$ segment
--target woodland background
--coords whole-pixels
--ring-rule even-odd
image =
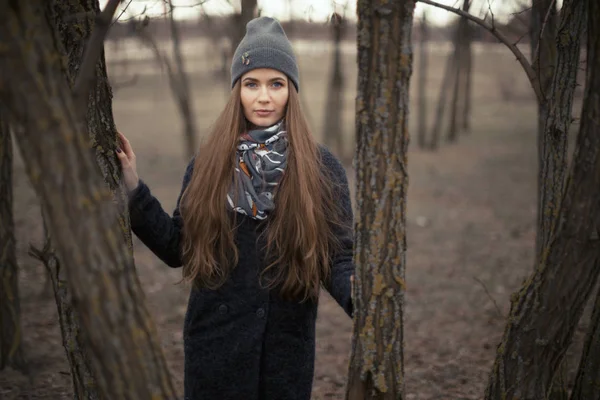
[[[410,90],[408,172],[409,178],[406,221],[407,251],[404,355],[407,399],[481,399],[510,308],[510,297],[531,273],[535,258],[537,165],[537,102],[530,84],[513,54],[490,34],[471,23],[470,109],[464,114],[460,94],[457,109],[452,109],[453,84],[449,84],[444,118],[437,117],[440,92],[448,75],[448,60],[456,56],[457,20],[445,27],[430,26],[423,42],[423,20],[415,18],[412,35],[414,56]],[[169,213],[173,210],[190,153],[198,141],[191,141],[185,132],[195,131],[200,141],[224,104],[229,90],[227,44],[237,25],[235,17],[209,18],[178,23],[182,64],[178,66],[168,16],[151,18],[146,28],[139,27],[143,16],[113,25],[105,45],[106,68],[113,90],[113,112],[117,128],[128,137],[138,157],[138,172]],[[41,248],[45,240],[39,202],[26,174],[22,157],[14,144],[14,214],[23,343],[30,376],[8,367],[0,373],[0,399],[72,399],[72,379],[63,347],[56,306],[44,264],[29,255],[31,245]],[[325,25],[300,21],[283,23],[299,60],[302,102],[318,141],[329,144],[345,164],[354,200],[355,97],[357,92],[356,27],[346,20],[337,45],[334,36],[340,20],[338,15]],[[134,260],[176,389],[182,388],[183,366],[182,326],[189,288],[179,282],[181,271],[168,268],[134,237]],[[352,322],[324,292],[317,323],[317,357],[313,399],[341,399],[344,395],[352,335]],[[528,38],[530,11],[526,6],[506,25],[500,26],[527,56],[531,53]],[[571,383],[575,375],[592,305],[587,306],[565,360]],[[574,123],[569,138],[572,150],[584,91],[578,87],[573,106]],[[188,92],[174,86],[169,73],[184,67]],[[435,149],[428,147],[438,119],[440,136]],[[448,139],[454,115],[457,121],[456,137]],[[583,63],[578,81],[582,85],[586,74]],[[419,132],[425,132],[425,146],[420,145]],[[459,91],[468,86],[462,80]]]

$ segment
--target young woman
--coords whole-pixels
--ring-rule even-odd
[[[274,19],[263,17],[248,22],[246,34],[235,53],[231,69],[233,89],[229,101],[217,119],[211,133],[187,168],[176,208],[171,218],[137,174],[134,154],[128,140],[121,135],[122,148],[117,151],[123,170],[125,183],[130,192],[130,212],[132,229],[136,236],[170,267],[183,267],[183,280],[192,284],[184,326],[185,373],[184,386],[186,400],[310,400],[312,386],[315,351],[315,324],[319,291],[321,284],[348,314],[352,315],[351,289],[353,238],[353,218],[347,180],[343,167],[331,153],[315,142],[300,107],[298,70],[293,50],[280,24]]]

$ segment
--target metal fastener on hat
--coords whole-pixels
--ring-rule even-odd
[[[242,56],[242,63],[245,65],[249,65],[250,61],[248,52],[245,52]]]

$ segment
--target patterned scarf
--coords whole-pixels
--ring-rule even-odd
[[[237,185],[233,184],[227,196],[228,206],[234,211],[258,220],[263,220],[267,218],[267,213],[274,209],[274,190],[280,181],[287,164],[287,134],[283,119],[273,126],[262,129],[251,130],[241,135],[236,154],[237,164],[235,170]]]

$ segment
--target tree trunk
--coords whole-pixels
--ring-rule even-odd
[[[459,106],[458,108],[460,85],[461,87],[461,61],[460,46],[456,41],[460,40],[460,22],[457,34],[457,38],[454,44],[454,54],[450,57],[454,57],[454,66],[452,80],[453,87],[452,92],[452,96],[450,104],[450,115],[447,138],[448,142],[455,142],[457,137],[457,121]]]
[[[346,398],[351,400],[380,399],[404,399],[403,323],[406,253],[406,201],[408,182],[407,168],[409,83],[412,71],[411,31],[415,2],[410,0],[390,2],[379,0],[360,0],[357,5],[358,19],[358,90],[356,104],[357,160],[357,211],[355,252],[356,278],[353,293],[354,305],[354,319],[353,342]]]
[[[443,121],[446,102],[446,99],[452,83],[452,79],[455,69],[458,68],[454,54],[447,55],[447,57],[443,79],[438,96],[438,102],[436,108],[436,113],[431,136],[430,149],[433,150],[437,149],[439,142],[441,128]]]
[[[231,61],[237,47],[245,35],[247,23],[255,17],[257,10],[257,0],[240,0],[241,8],[240,12],[233,15],[231,19],[232,23],[230,39],[231,41],[229,61],[227,68],[231,65]],[[227,86],[230,90],[230,81],[226,79]]]
[[[555,0],[532,0],[530,31],[531,54],[532,66],[538,77],[539,88],[543,98],[538,99],[538,174],[538,234],[536,238],[536,254],[539,255],[547,239],[551,218],[556,215],[558,204],[562,196],[564,173],[560,176],[560,171],[564,171],[565,159],[561,156],[556,161],[556,166],[554,160],[546,158],[547,146],[546,141],[548,137],[544,132],[550,104],[549,99],[551,95],[550,90],[552,83],[557,56],[557,16]],[[546,197],[545,190],[552,190],[551,197]],[[554,175],[551,171],[558,171],[559,175]],[[563,10],[567,9],[563,6]]]
[[[600,399],[600,288],[597,294],[582,351],[580,361],[571,395],[571,400]],[[598,73],[598,59],[600,56],[600,30],[598,14],[600,14],[600,4],[597,2],[590,1],[589,5],[587,27],[587,48],[588,68],[586,74],[586,95],[591,96],[595,98],[595,106],[598,107],[600,95],[598,91],[599,84]],[[589,64],[592,59],[596,60],[596,64]],[[597,229],[594,234],[598,235]],[[595,81],[591,80],[595,77]]]
[[[461,122],[462,132],[467,133],[470,131],[471,123],[472,94],[473,66],[472,36],[473,32],[472,28],[469,24],[468,20],[465,19],[465,23],[463,35],[463,48],[462,52],[463,58],[463,67],[462,69],[464,86],[463,111]]]
[[[455,142],[458,134],[459,124],[460,118],[464,116],[464,112],[460,114],[459,109],[464,109],[464,104],[461,108],[461,104],[464,100],[466,96],[465,90],[466,88],[465,70],[467,66],[466,63],[465,44],[468,26],[468,22],[466,18],[462,17],[458,21],[454,43],[454,55],[456,67],[454,71],[454,82],[453,93],[451,103],[450,120],[449,124],[448,137],[448,142]],[[463,0],[462,10],[468,13],[470,6],[470,0]]]
[[[600,399],[600,301],[600,289],[597,295],[584,346],[573,389],[571,395],[571,400],[579,400]]]
[[[580,39],[583,33],[586,15],[586,8],[583,4],[578,7],[562,7],[561,20],[556,39],[556,64],[551,82],[547,101],[545,105],[546,118],[541,143],[543,147],[541,152],[543,157],[540,174],[539,211],[539,223],[536,241],[539,247],[536,259],[539,263],[541,252],[548,247],[557,223],[556,217],[559,211],[564,189],[564,184],[568,162],[567,157],[568,139],[572,116],[572,107],[577,81],[581,46]],[[568,374],[567,367],[564,362],[560,367],[552,386],[551,394],[548,400],[568,400]]]
[[[331,19],[333,46],[333,60],[331,70],[331,76],[329,88],[327,96],[323,136],[326,146],[330,148],[335,155],[345,161],[344,152],[342,121],[343,101],[343,76],[340,51],[340,43],[343,36],[345,22],[340,14],[334,14]]]
[[[43,250],[38,250],[32,247],[29,254],[39,260],[45,265],[52,288],[57,306],[63,346],[69,363],[73,385],[73,399],[78,400],[96,400],[101,398],[95,379],[91,371],[91,360],[84,350],[85,346],[78,318],[71,304],[71,298],[64,274],[64,270],[60,268],[60,262],[51,246],[51,241],[47,231],[46,223],[44,221],[44,229],[46,240]]]
[[[539,159],[538,194],[538,229],[536,239],[536,267],[539,263],[541,253],[547,246],[553,231],[563,194],[567,163],[567,150],[572,104],[575,87],[580,48],[579,35],[582,31],[580,26],[570,24],[569,17],[573,10],[563,6],[560,30],[557,34],[557,19],[556,6],[553,0],[533,1],[531,30],[533,67],[540,78],[541,91],[544,97],[538,100],[538,155]],[[566,365],[562,364],[554,382],[549,400],[562,400],[567,398]],[[582,23],[584,16],[574,16]],[[560,51],[566,56],[561,58]],[[568,31],[576,28],[576,32]]]
[[[127,202],[117,195],[117,201],[103,180],[90,153],[88,136],[76,109],[65,74],[63,61],[57,48],[58,38],[49,19],[51,5],[43,2],[17,2],[0,0],[0,43],[0,101],[9,106],[10,119],[21,126],[22,132],[17,137],[29,177],[41,203],[61,264],[66,271],[73,304],[80,321],[86,349],[89,353],[93,372],[104,399],[175,399],[175,394],[163,355],[157,340],[156,330],[145,304],[145,298],[134,270],[130,244],[123,240],[125,229],[123,214],[118,210],[127,208]],[[115,146],[116,138],[97,137],[92,143],[96,148],[96,152],[114,160],[113,147],[101,148],[103,138]],[[111,180],[118,185],[120,173],[116,167]]]
[[[175,65],[175,75],[169,76],[169,80],[174,79],[175,81],[171,83],[171,87],[182,117],[184,125],[184,146],[187,159],[191,159],[197,149],[196,139],[197,135],[196,122],[194,117],[192,95],[189,81],[187,73],[185,69],[181,47],[181,37],[178,25],[174,18],[174,7],[171,0],[168,0],[169,11],[168,12]]]
[[[71,299],[64,271],[60,266],[60,261],[52,248],[50,238],[46,233],[46,242],[43,250],[32,249],[31,254],[45,265],[53,290],[58,312],[63,344],[72,374],[74,397],[78,399],[100,399],[97,384],[91,371],[91,361],[85,350],[79,319],[71,304]],[[119,188],[118,163],[114,155],[116,133],[112,113],[112,95],[106,74],[104,57],[102,55],[96,66],[96,78],[88,99],[87,116],[87,133],[96,149],[96,159],[107,183],[120,199],[119,204],[125,205],[126,193]],[[74,1],[54,0],[54,20],[67,56],[68,63],[66,74],[72,88],[81,65],[86,44],[93,28],[94,17],[99,11],[98,0],[84,0]],[[131,249],[131,234],[127,207],[120,207],[122,233],[125,241]]]
[[[16,254],[16,248],[14,232],[12,174],[13,163],[11,136],[7,116],[4,110],[0,110],[0,370],[8,366],[25,372],[26,368],[22,342],[23,337],[20,320],[20,306],[18,284],[18,272]]]
[[[428,67],[428,62],[427,47],[428,35],[427,14],[424,10],[420,26],[419,55],[418,82],[418,97],[419,101],[418,110],[418,144],[421,149],[426,148],[426,135],[427,129],[426,110],[427,104],[426,91],[426,87]]]
[[[239,16],[239,24],[234,31],[237,32],[237,36],[232,44],[232,55],[240,41],[242,40],[245,35],[245,32],[247,23],[255,17],[257,10],[257,0],[241,0],[241,10]]]
[[[509,319],[503,338],[499,346],[496,359],[485,395],[485,399],[547,399],[553,378],[573,337],[573,333],[600,272],[600,241],[597,234],[600,224],[600,208],[597,203],[600,193],[600,105],[598,94],[600,90],[600,41],[590,33],[593,42],[587,58],[592,72],[584,101],[581,124],[571,170],[566,185],[564,198],[558,210],[555,227],[551,233],[551,239],[540,255],[538,264],[533,274],[513,300]],[[565,62],[574,50],[567,44],[576,40],[584,15],[590,16],[589,24],[597,28],[600,23],[600,13],[588,11],[589,1],[570,0],[564,2],[561,41],[565,41],[565,48],[558,52],[557,75],[565,74]],[[569,79],[563,75],[561,83],[563,90],[569,90],[565,82]],[[576,61],[570,68],[578,69]]]
[[[558,213],[564,189],[564,185],[567,167],[567,158],[568,136],[572,118],[572,105],[576,86],[581,43],[580,38],[583,33],[587,9],[585,4],[588,0],[582,0],[580,5],[573,5],[573,1],[564,3],[561,14],[561,22],[556,42],[556,49],[557,57],[555,61],[554,75],[550,82],[550,86],[548,90],[548,100],[545,107],[546,118],[543,122],[541,149],[542,159],[539,179],[540,183],[539,220],[537,239],[538,243],[537,262],[542,256],[541,252],[548,246],[552,233],[557,222],[556,217]]]
[[[121,183],[121,166],[115,155],[116,148],[119,146],[117,132],[114,121],[112,109],[112,93],[106,70],[104,50],[96,64],[95,79],[87,101],[87,109],[83,136],[93,148],[98,169],[114,196],[119,217],[120,236],[133,256],[133,243],[129,220],[128,199],[126,189]],[[99,0],[53,0],[56,19],[56,24],[64,49],[55,49],[61,52],[65,51],[68,56],[66,72],[70,86],[72,87],[82,62],[87,42],[93,30],[95,17],[99,11]]]

